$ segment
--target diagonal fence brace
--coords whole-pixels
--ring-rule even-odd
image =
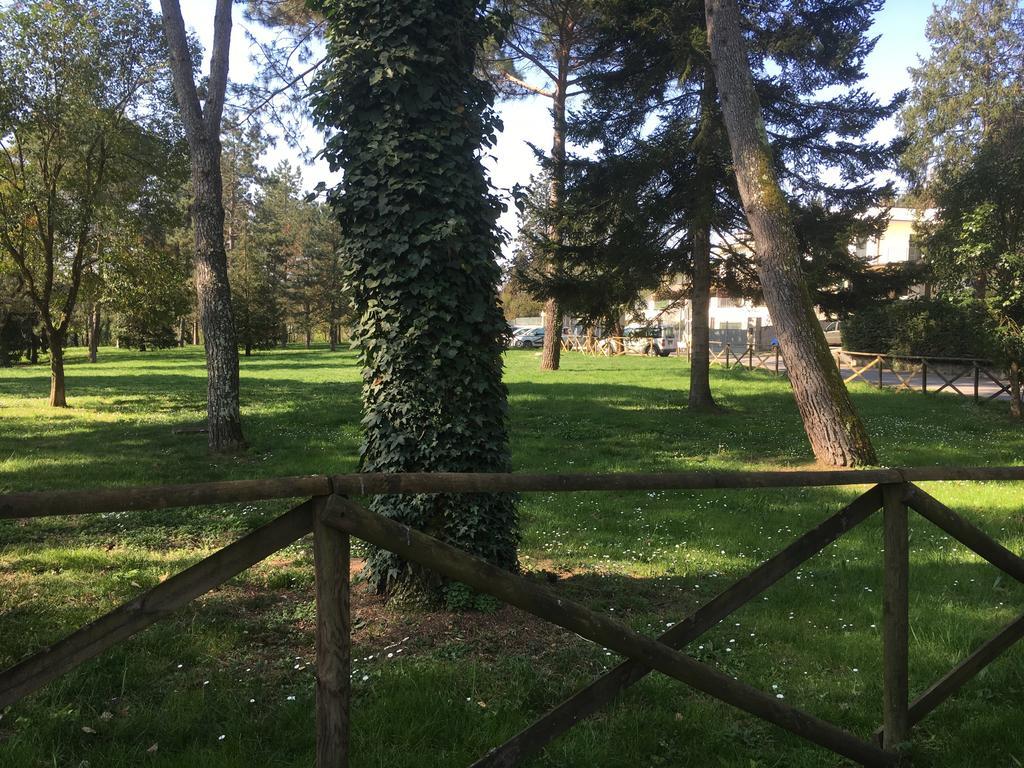
[[[621,622],[606,617],[560,595],[549,588],[535,584],[427,535],[367,510],[342,497],[332,496],[327,505],[323,522],[437,572],[580,635],[689,685],[722,701],[775,724],[788,731],[866,766],[889,766],[895,764],[897,757],[829,723],[806,713],[634,630]]]
[[[1008,549],[984,532],[943,504],[916,485],[910,484],[905,499],[906,504],[962,544],[1019,582],[1024,583],[1024,559]]]
[[[681,649],[701,636],[707,631],[869,517],[883,505],[880,487],[875,486],[814,528],[804,534],[661,635],[658,641],[674,649]],[[614,700],[620,693],[640,680],[652,671],[650,667],[630,658],[621,663],[535,721],[525,729],[473,764],[472,768],[510,768],[541,749],[582,720],[594,714]]]
[[[1001,629],[998,633],[931,686],[910,704],[908,713],[910,726],[916,725],[942,703],[953,695],[986,666],[1024,637],[1024,613]],[[874,733],[874,738],[880,743],[884,734],[884,728],[879,728]]]
[[[54,644],[0,673],[0,711],[90,659],[153,624],[158,620],[312,531],[313,500],[309,500],[156,586]]]

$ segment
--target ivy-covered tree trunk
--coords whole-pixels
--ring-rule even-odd
[[[416,0],[321,0],[317,6],[326,18],[327,58],[313,97],[315,119],[329,132],[325,156],[345,176],[328,196],[344,232],[345,277],[359,320],[355,330],[363,367],[364,440],[360,467],[367,472],[439,471],[504,472],[511,468],[506,426],[507,392],[502,382],[502,352],[508,329],[497,298],[499,242],[495,223],[501,207],[489,186],[478,154],[494,143],[496,126],[491,87],[475,75],[476,53],[487,32],[483,16],[484,0],[452,0],[441,4]],[[504,493],[374,497],[372,509],[512,570],[517,567],[518,530],[514,498]],[[367,561],[371,581],[380,592],[436,601],[445,590],[440,578],[385,551],[375,551]]]
[[[777,179],[743,39],[737,0],[705,0],[711,56],[742,202],[754,237],[758,274],[769,311],[776,327],[794,394],[813,452],[820,462],[838,466],[876,464],[876,456],[864,424],[855,410],[828,347],[801,270],[799,245],[787,202]]]

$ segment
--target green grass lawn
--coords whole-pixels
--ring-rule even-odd
[[[313,764],[313,610],[311,550],[304,540],[9,710],[0,718],[0,764],[3,768],[171,766],[302,768]],[[229,459],[209,457],[202,434],[175,434],[173,427],[199,423],[204,416],[205,370],[199,349],[138,354],[105,349],[94,366],[72,349],[68,363],[69,411],[47,409],[48,373],[43,366],[0,371],[0,490],[34,490],[354,471],[360,437],[358,372],[351,352],[267,351],[241,362],[247,455]],[[354,599],[355,675],[353,767],[466,766],[619,659],[600,648],[508,608],[484,614],[397,612],[357,587]],[[555,578],[566,594],[655,635],[857,495],[857,488],[699,492],[533,494],[522,497],[523,567],[535,578]],[[761,372],[714,369],[712,382],[724,414],[692,415],[683,407],[688,376],[684,359],[564,357],[562,372],[540,373],[535,352],[511,352],[507,358],[515,470],[556,472],[791,468],[812,462],[787,384]],[[864,737],[881,718],[881,529],[877,515],[688,648],[690,654]],[[0,667],[44,646],[283,511],[288,502],[266,503],[0,523]],[[652,675],[599,716],[575,728],[530,765],[550,767],[719,766],[836,766],[842,760],[659,675]],[[1024,609],[1024,590],[921,519],[912,519],[911,684],[913,696]],[[874,391],[863,384],[852,390],[886,465],[1024,464],[1022,432],[999,405],[976,407],[967,398]],[[1021,767],[1024,761],[1024,647],[1009,652],[915,729],[914,766]],[[1017,552],[1024,552],[1024,484],[943,482],[926,488]]]

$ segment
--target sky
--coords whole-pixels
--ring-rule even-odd
[[[862,85],[884,101],[911,83],[908,71],[928,49],[925,34],[926,21],[932,9],[932,0],[889,0],[877,15],[871,31],[880,39],[866,63],[867,78]],[[547,98],[531,98],[497,104],[504,128],[492,156],[486,161],[493,182],[498,189],[509,189],[516,184],[527,184],[538,167],[531,144],[547,149],[551,142],[551,118]],[[252,76],[253,66],[249,61],[249,43],[245,35],[246,23],[241,17],[240,8],[236,8],[231,50],[230,77],[237,82]],[[208,51],[212,38],[212,1],[208,0],[181,0],[182,11],[187,26],[192,28]],[[335,182],[323,162],[303,167],[304,182],[309,189],[320,181]],[[264,162],[271,168],[283,159],[296,163],[296,152],[282,144],[270,151]],[[499,223],[513,235],[518,229],[516,210],[511,207]],[[882,139],[892,137],[896,130],[893,120],[877,127],[871,138]],[[307,134],[310,146],[322,147],[322,139],[311,127]],[[159,0],[151,0],[155,8]]]

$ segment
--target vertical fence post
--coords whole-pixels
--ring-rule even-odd
[[[725,367],[728,369],[730,365],[730,358],[731,346],[728,342],[725,345]]]
[[[980,367],[977,361],[973,361],[973,396],[975,404],[979,403]]]
[[[316,505],[314,524],[314,562],[316,581],[317,627],[316,634],[316,768],[348,768],[350,687],[351,683],[351,628],[349,582],[350,544],[349,535],[323,524],[322,519],[327,497],[321,497]]]
[[[922,358],[922,369],[921,373],[922,379],[922,392],[927,394],[927,360],[924,358]]]
[[[753,360],[754,348],[752,343],[748,348],[748,367],[752,370],[754,366]]]
[[[909,642],[909,543],[907,507],[904,502],[906,485],[901,483],[883,484],[884,520],[884,577],[882,621],[883,625],[883,721],[884,735],[882,747],[887,750],[894,750],[909,739],[909,675],[908,670]]]
[[[775,359],[775,374],[778,375],[780,370],[780,349],[778,344],[774,345]]]
[[[877,382],[879,390],[883,388],[883,383],[884,361],[882,356],[878,356],[876,360],[878,367],[878,380]]]

